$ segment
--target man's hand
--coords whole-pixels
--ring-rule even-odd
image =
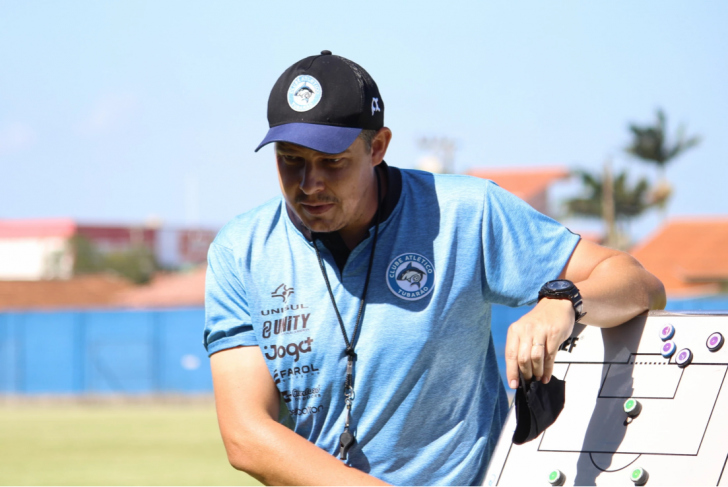
[[[581,240],[577,245],[565,267],[558,278],[572,281],[580,291],[583,303],[583,309],[587,314],[580,322],[600,327],[614,327],[626,322],[644,311],[664,308],[666,303],[664,287],[658,279],[646,270],[629,254]],[[546,383],[550,380],[556,354],[560,345],[572,334],[575,314],[571,300],[544,298],[527,314],[509,327],[506,344],[506,369],[509,386],[515,390],[518,386],[520,369],[525,379],[536,378]]]
[[[533,377],[546,383],[551,379],[555,357],[559,347],[572,333],[575,316],[574,308],[570,300],[544,298],[528,313],[509,327],[506,342],[506,371],[509,384],[512,389],[517,389],[519,381],[519,369],[527,381]]]

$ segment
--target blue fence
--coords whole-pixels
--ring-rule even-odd
[[[201,342],[204,310],[199,308],[181,310],[45,312],[0,313],[0,394],[95,394],[204,393],[212,391],[209,362]],[[504,349],[508,325],[523,316],[530,308],[511,308],[494,305],[492,317],[493,336],[504,381]],[[669,301],[667,310],[728,311],[728,297]]]
[[[186,309],[159,311],[97,311],[44,313],[40,312],[12,313],[0,314],[0,393],[64,393],[137,393],[208,392],[212,390],[208,358],[201,344],[201,329],[204,318],[203,309]]]

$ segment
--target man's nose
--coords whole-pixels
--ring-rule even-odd
[[[304,167],[301,175],[300,188],[305,194],[310,195],[322,191],[324,188],[324,183],[322,171],[317,168],[315,164],[307,162]]]

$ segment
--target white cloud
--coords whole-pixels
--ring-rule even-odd
[[[33,145],[36,139],[36,135],[34,131],[29,125],[19,122],[15,122],[0,128],[0,155],[6,154],[24,149]]]

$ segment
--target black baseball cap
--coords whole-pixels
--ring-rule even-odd
[[[288,68],[277,80],[271,92],[268,103],[268,113],[269,131],[255,151],[272,142],[287,142],[325,153],[335,154],[345,151],[355,140],[364,129],[378,130],[384,126],[384,104],[376,84],[370,75],[358,64],[325,50],[319,55],[307,57]]]

